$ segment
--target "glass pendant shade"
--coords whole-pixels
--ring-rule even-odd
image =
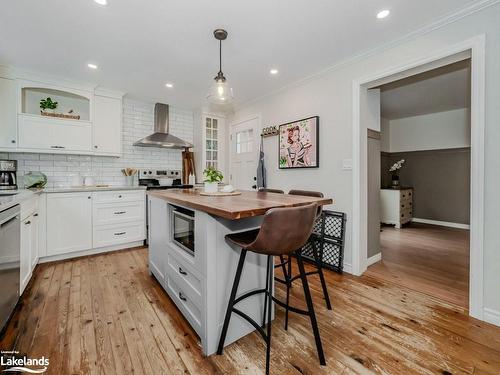
[[[232,102],[234,98],[232,89],[228,83],[227,79],[221,79],[215,78],[213,83],[209,90],[206,98],[210,103],[217,104],[228,104]]]

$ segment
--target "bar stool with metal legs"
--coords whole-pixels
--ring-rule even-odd
[[[270,193],[284,194],[284,191],[279,189],[265,188],[261,188],[260,187],[259,192]]]
[[[331,304],[326,283],[323,272],[323,261],[322,246],[317,247],[317,241],[313,238],[311,238],[312,242],[312,246],[311,246],[315,263],[317,269],[306,273],[306,277],[317,273],[319,276],[326,305],[328,310],[332,310]],[[275,277],[275,280],[286,285],[286,304],[288,305],[290,291],[293,281],[301,277],[301,275],[292,276],[292,270],[291,268],[292,258],[290,255],[287,260],[280,259],[281,263],[276,265],[275,267],[282,267],[285,280]],[[324,197],[323,193],[314,191],[296,190],[290,190],[289,195],[297,195],[315,197]],[[288,327],[288,309],[286,309],[285,316],[285,331]],[[318,206],[317,211],[316,218],[320,217],[322,213],[322,206]],[[287,264],[288,269],[284,268]]]
[[[300,248],[304,245],[311,234],[316,216],[317,208],[316,203],[302,206],[290,208],[277,208],[269,210],[264,216],[260,229],[230,234],[226,236],[226,240],[240,247],[241,252],[228,304],[218,347],[217,354],[222,354],[225,340],[232,313],[235,313],[249,322],[261,335],[266,343],[266,374],[269,374],[271,339],[271,307],[273,302],[293,312],[309,316],[316,344],[319,359],[321,366],[326,364],[316,317],[302,258],[299,251],[296,255],[306,302],[307,310],[302,310],[288,305],[273,297],[273,256],[288,255]],[[247,251],[267,255],[266,288],[254,290],[237,297],[237,293]],[[264,309],[267,310],[267,332],[255,321],[242,311],[234,306],[248,297],[262,293],[266,296]],[[264,316],[264,326],[266,320]]]

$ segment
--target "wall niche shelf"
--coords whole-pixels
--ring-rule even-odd
[[[35,84],[29,85],[20,87],[20,114],[38,116],[42,117],[40,105],[40,101],[49,97],[54,101],[59,103],[54,112],[57,114],[72,115],[80,116],[80,119],[59,117],[52,115],[49,110],[43,117],[52,120],[68,120],[75,121],[90,122],[91,104],[90,95],[84,92],[78,92],[78,90],[66,90],[55,88],[41,87]]]

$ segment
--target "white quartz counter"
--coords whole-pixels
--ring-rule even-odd
[[[81,186],[77,187],[63,187],[49,188],[45,188],[41,190],[44,193],[55,193],[76,192],[87,192],[108,191],[112,191],[135,190],[146,190],[146,186]]]

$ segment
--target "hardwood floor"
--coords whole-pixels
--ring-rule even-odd
[[[203,357],[195,334],[147,269],[147,249],[141,248],[60,262],[39,265],[0,344],[2,350],[16,349],[32,357],[44,355],[50,359],[48,374],[261,374],[264,368],[265,352],[262,338],[254,332],[226,348],[222,356]],[[319,366],[308,318],[291,313],[288,333],[283,328],[284,309],[277,308],[277,317],[273,324],[271,373],[276,374],[366,374],[370,373],[393,374],[500,374],[500,328],[469,318],[465,309],[412,290],[366,276],[360,278],[326,272],[334,311],[327,311],[324,305],[319,280],[311,276],[311,286],[327,361],[327,367]],[[299,280],[292,289],[292,303],[304,308]],[[277,284],[277,296],[284,298],[284,288]]]
[[[392,282],[458,305],[468,309],[469,287],[469,231],[465,230],[431,225],[413,223],[399,230],[391,226],[382,226],[381,241],[382,261],[369,267],[365,274],[388,282]]]

